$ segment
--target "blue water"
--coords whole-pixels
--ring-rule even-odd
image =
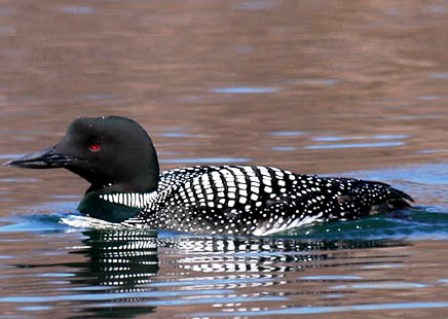
[[[448,273],[443,259],[423,260],[433,265],[432,278],[416,276],[405,270],[411,267],[423,274],[427,271],[417,256],[425,253],[428,241],[432,251],[445,252],[448,235],[448,214],[444,201],[437,206],[419,205],[410,210],[369,217],[354,221],[309,225],[263,238],[247,237],[213,237],[162,231],[146,231],[109,227],[92,223],[75,212],[77,201],[63,197],[56,201],[22,209],[0,219],[0,281],[5,290],[0,296],[0,309],[8,309],[24,318],[38,316],[53,316],[63,311],[66,317],[75,318],[97,317],[108,318],[117,317],[130,318],[152,313],[160,314],[173,312],[187,318],[223,317],[228,318],[294,316],[343,313],[347,314],[411,310],[424,316],[425,311],[437,309],[448,310],[448,304],[439,292],[447,289]],[[446,186],[447,164],[429,164],[425,165],[374,171],[351,172],[343,175],[388,181],[414,195],[417,200],[428,197],[431,189]],[[431,299],[415,297],[419,291],[435,292]],[[364,299],[364,292],[381,292],[378,298]],[[405,291],[414,296],[394,301],[395,296]],[[304,295],[309,300],[303,304]]]
[[[269,236],[271,238],[309,240],[382,240],[404,239],[411,240],[436,239],[448,239],[448,213],[439,208],[433,207],[416,207],[409,210],[368,217],[352,221],[312,224],[285,231]],[[0,219],[0,233],[19,232],[30,232],[37,233],[60,232],[80,231],[86,228],[96,228],[95,223],[91,224],[75,211],[78,202],[58,203],[58,205],[45,204],[47,210],[51,205],[55,209],[65,208],[67,212],[58,212],[47,214],[36,214],[9,216]],[[174,233],[161,230],[157,233],[159,238],[171,237]],[[79,226],[66,223],[65,220],[72,220],[74,224],[79,221]],[[108,225],[100,228],[109,228]]]
[[[220,88],[212,89],[211,91],[215,93],[219,93],[238,94],[252,94],[269,93],[273,93],[279,91],[279,88],[271,87],[230,87],[228,88]]]

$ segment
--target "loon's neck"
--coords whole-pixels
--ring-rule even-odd
[[[83,198],[79,204],[77,209],[81,214],[110,222],[117,223],[123,222],[123,221],[133,217],[139,213],[141,209],[138,207],[127,206],[125,205],[112,202],[106,200],[96,192],[88,192]]]
[[[153,187],[137,190],[133,187],[130,187],[129,184],[111,184],[101,187],[93,185],[87,190],[85,195],[79,204],[77,209],[81,214],[114,223],[118,223],[133,217],[136,215],[149,203],[156,193]]]

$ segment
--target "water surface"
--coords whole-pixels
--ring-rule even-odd
[[[446,318],[448,287],[448,210],[447,191],[448,45],[446,31],[448,4],[442,1],[420,1],[392,2],[263,0],[201,1],[24,1],[5,0],[0,5],[0,161],[6,161],[28,152],[53,145],[63,134],[68,123],[77,116],[124,115],[138,120],[152,135],[163,169],[199,164],[266,164],[298,172],[350,176],[387,182],[413,195],[416,200],[415,209],[344,223],[311,225],[266,238],[216,238],[173,233],[94,227],[76,216],[75,208],[88,184],[65,171],[34,171],[0,167],[0,317],[5,318],[311,318]]]

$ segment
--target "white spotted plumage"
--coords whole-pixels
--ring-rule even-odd
[[[408,201],[407,195],[383,183],[341,178],[327,178],[310,175],[300,175],[270,167],[258,166],[202,166],[166,171],[161,174],[158,190],[146,197],[136,194],[129,194],[132,198],[123,205],[138,205],[142,210],[138,215],[125,221],[126,224],[179,231],[188,232],[235,235],[266,235],[318,221],[343,220],[352,219],[367,215],[381,209],[389,197]],[[107,196],[103,198],[109,200]]]

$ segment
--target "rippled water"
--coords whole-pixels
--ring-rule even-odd
[[[265,164],[300,172],[356,177],[387,182],[413,195],[417,205],[411,210],[340,223],[310,225],[265,238],[201,237],[195,235],[104,227],[78,216],[74,209],[88,185],[66,171],[34,171],[0,167],[0,318],[329,318],[447,318],[448,306],[448,159],[446,120],[448,116],[448,47],[446,27],[448,4],[442,1],[420,1],[392,2],[264,0],[200,1],[16,1],[8,0],[0,2],[0,162],[56,143],[73,117],[117,114],[137,119],[153,136],[163,169],[199,164]]]
[[[440,214],[418,211],[403,216],[379,217],[374,220],[310,227],[305,230],[268,238],[205,238],[161,232],[159,234],[125,229],[82,229],[69,227],[60,223],[62,218],[72,218],[68,213],[38,214],[19,218],[0,229],[2,246],[0,258],[2,273],[0,279],[4,291],[0,298],[0,308],[3,314],[13,313],[20,317],[65,317],[69,318],[120,317],[126,318],[153,313],[166,316],[196,318],[223,317],[262,317],[338,313],[343,317],[398,315],[404,311],[412,312],[413,317],[423,317],[430,313],[443,317],[448,306],[444,293],[448,287],[448,273],[446,269],[446,240],[448,232],[448,219]],[[434,235],[440,241],[426,241]]]

